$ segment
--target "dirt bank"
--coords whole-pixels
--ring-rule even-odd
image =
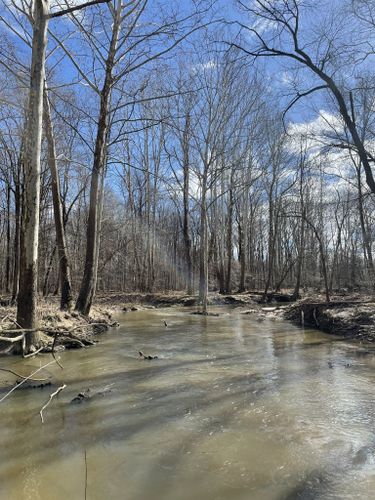
[[[91,311],[90,317],[86,317],[81,315],[75,311],[60,311],[57,303],[53,299],[48,301],[42,301],[38,307],[39,324],[41,339],[42,352],[50,352],[53,346],[55,350],[78,348],[93,345],[97,342],[96,336],[101,333],[116,325],[112,315],[116,311],[116,307],[110,306],[105,307],[100,305],[94,306]],[[3,304],[0,308],[0,337],[15,337],[21,333],[19,325],[16,322],[16,307],[7,305],[3,300]],[[0,354],[8,354],[12,352],[14,345],[6,341],[0,340]]]
[[[190,307],[200,304],[197,295],[188,295],[182,292],[156,293],[120,293],[114,292],[96,296],[96,303],[104,307],[115,307],[126,312],[142,309],[153,308],[175,307],[182,306]],[[231,305],[240,307],[258,303],[285,302],[292,302],[292,297],[290,293],[268,293],[265,298],[262,292],[235,293],[231,294],[220,294],[216,292],[209,292],[208,305]]]
[[[298,325],[303,325],[316,328],[324,332],[333,334],[353,339],[363,340],[371,342],[375,342],[375,300],[369,297],[362,298],[354,297],[356,298],[341,300],[337,299],[327,304],[323,300],[307,299],[300,301],[286,309],[284,315],[285,319],[289,320]]]

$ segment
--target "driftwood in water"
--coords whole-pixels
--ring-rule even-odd
[[[221,315],[218,313],[216,313],[204,311],[195,311],[190,314],[194,315],[198,315],[214,317],[218,317]]]
[[[141,359],[148,360],[153,360],[158,359],[158,356],[154,355],[147,355],[145,354],[141,351],[139,351],[139,355]]]
[[[98,397],[101,397],[109,394],[113,392],[112,391],[114,384],[110,384],[110,385],[95,389],[89,388],[85,390],[78,393],[71,401],[71,403],[80,403],[88,401]]]

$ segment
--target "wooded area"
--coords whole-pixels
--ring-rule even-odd
[[[219,1],[156,2],[145,0],[98,0],[86,3],[15,0],[1,0],[0,25],[0,285],[1,293],[17,305],[17,322],[21,327],[35,330],[37,296],[61,295],[61,309],[75,309],[88,316],[96,292],[186,290],[190,294],[198,292],[205,311],[208,289],[223,292],[257,290],[266,293],[288,287],[296,298],[307,288],[324,293],[328,302],[333,292],[373,292],[375,282],[374,251],[374,81],[372,61],[375,49],[375,6],[371,0],[316,1],[278,0],[234,1],[230,11]],[[28,348],[38,342],[35,333],[28,335]]]

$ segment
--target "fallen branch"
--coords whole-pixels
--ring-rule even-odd
[[[22,334],[16,337],[6,337],[0,336],[0,341],[3,341],[13,343],[23,340],[24,336],[24,333],[22,333]],[[15,331],[9,330],[3,330],[3,332],[8,333],[20,332],[18,331],[20,330],[13,330]]]
[[[23,357],[24,359],[33,357],[37,355],[39,353],[44,349],[44,346],[42,346],[34,352],[32,352],[28,354],[25,355],[24,353]]]
[[[66,384],[61,385],[56,391],[51,394],[50,394],[49,398],[47,402],[41,409],[39,413],[41,418],[42,424],[44,423],[43,412],[47,407],[55,396],[57,396],[66,386]]]
[[[55,347],[57,336],[55,336],[53,341],[52,348],[51,352],[52,356],[60,368],[63,370],[63,367],[59,361],[57,357],[56,359],[55,352]]]
[[[1,321],[1,323],[3,323],[8,319],[10,319],[10,315],[9,314],[5,316],[4,316]]]
[[[80,339],[74,337],[74,336],[69,335],[65,335],[62,337],[62,341],[63,340],[74,343],[78,344],[82,349],[83,347],[84,349],[85,345]]]

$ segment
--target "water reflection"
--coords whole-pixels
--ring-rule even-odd
[[[188,310],[170,309],[130,313],[121,317],[121,328],[106,335],[95,348],[62,354],[63,372],[56,366],[51,369],[58,385],[63,380],[68,386],[45,412],[45,425],[40,424],[39,411],[51,389],[17,391],[0,406],[0,499],[72,499],[84,497],[85,449],[88,462],[88,498],[185,500],[315,498],[329,499],[356,498],[373,498],[375,457],[374,352],[363,347],[354,349],[352,345],[313,331],[302,331],[284,322],[256,322],[252,317],[235,312],[207,318],[191,315]],[[113,384],[110,394],[76,405],[68,403],[77,393],[90,387],[102,387]],[[23,361],[13,358],[1,359],[1,365],[21,370]],[[139,361],[138,350],[160,356],[157,361]]]

